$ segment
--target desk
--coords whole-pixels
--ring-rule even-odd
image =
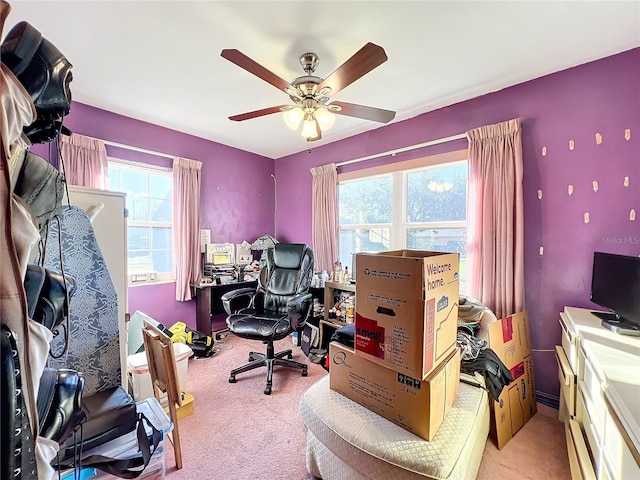
[[[257,285],[257,281],[243,281],[217,285],[215,284],[195,285],[191,285],[194,291],[196,299],[196,330],[204,334],[211,336],[213,331],[212,327],[213,317],[225,313],[221,298],[226,292],[242,288],[255,288]]]

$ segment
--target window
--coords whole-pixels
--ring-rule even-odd
[[[414,161],[356,172],[339,176],[338,194],[339,224],[339,252],[341,264],[352,267],[352,253],[384,251],[402,248],[460,253],[460,272],[461,284],[465,281],[466,261],[466,210],[468,163],[466,159],[433,164],[434,159],[430,161]],[[460,159],[462,152],[455,152]],[[380,170],[387,170],[382,173],[375,173]]]
[[[128,213],[127,239],[129,283],[146,282],[175,279],[173,271],[172,206],[172,174],[169,169],[127,162],[120,160],[108,159],[109,190],[127,193],[126,202]]]

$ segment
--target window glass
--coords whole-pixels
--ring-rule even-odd
[[[339,205],[340,225],[358,225],[376,223],[392,223],[392,213],[391,208],[393,196],[392,175],[385,176],[341,183],[338,187],[339,193]]]
[[[127,206],[129,213],[129,221],[145,221],[149,220],[149,198],[143,197],[127,196]]]
[[[390,174],[367,177],[340,182],[338,186],[339,230],[339,258],[343,265],[352,268],[352,254],[360,252],[374,252],[407,248],[412,249],[460,253],[461,290],[464,288],[466,265],[466,210],[468,161],[456,161],[408,170],[399,170]]]
[[[466,161],[464,164],[442,167],[436,167],[414,172],[407,173],[407,180],[406,197],[407,201],[406,216],[406,222],[457,221],[466,220],[467,165]]]
[[[171,271],[172,267],[171,251],[152,251],[152,266],[154,271],[161,272]]]
[[[149,176],[147,173],[139,171],[128,171],[123,169],[122,174],[122,191],[130,195],[148,195],[149,189]]]
[[[157,222],[171,222],[172,216],[172,201],[169,197],[169,199],[152,199],[150,202],[151,209],[150,210],[150,217],[152,221]]]
[[[170,199],[172,198],[172,180],[171,176],[150,174],[149,176],[150,184],[150,196],[155,198]]]
[[[157,280],[174,280],[173,263],[172,210],[173,183],[171,172],[142,164],[137,164],[109,159],[109,186],[111,190],[125,192],[128,215],[127,233],[128,237],[128,272],[130,280],[135,282]]]
[[[150,231],[148,227],[128,227],[127,233],[128,245],[128,250],[148,250],[150,247]]]
[[[128,250],[128,275],[145,274],[151,271],[151,259],[149,251],[144,251]]]
[[[172,229],[164,227],[153,227],[152,230],[152,249],[170,249],[172,244]]]
[[[391,249],[390,238],[390,227],[384,228],[361,228],[340,230],[339,237],[339,244],[340,260],[343,266],[352,268],[352,253],[361,252],[379,252]]]

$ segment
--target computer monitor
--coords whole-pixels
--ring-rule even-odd
[[[611,322],[617,325],[624,324],[634,325],[636,329],[640,328],[640,257],[600,252],[594,252],[591,292],[590,298],[592,302],[608,310],[608,313],[595,313],[609,324],[603,326],[610,327]]]

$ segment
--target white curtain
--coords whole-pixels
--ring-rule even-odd
[[[58,163],[58,168],[64,173],[66,180],[69,184],[90,187],[100,189],[105,189],[108,185],[108,167],[106,147],[103,141],[76,134],[70,136],[60,135],[60,142],[61,158]]]
[[[332,271],[333,265],[338,257],[337,237],[338,233],[336,197],[337,191],[337,169],[334,163],[328,165],[312,168],[311,172],[313,177],[312,194],[312,219],[313,247],[315,258],[315,269],[319,271],[324,270],[328,272]]]
[[[202,162],[175,157],[173,161],[173,233],[176,280],[176,301],[188,301],[192,298],[190,285],[198,281],[200,274],[200,234],[199,229],[201,172]]]
[[[481,127],[467,132],[469,143],[469,191],[467,207],[468,230],[467,291],[490,307],[499,319],[524,309],[524,234],[522,178],[523,174],[523,163],[520,119],[514,119],[503,123]]]

